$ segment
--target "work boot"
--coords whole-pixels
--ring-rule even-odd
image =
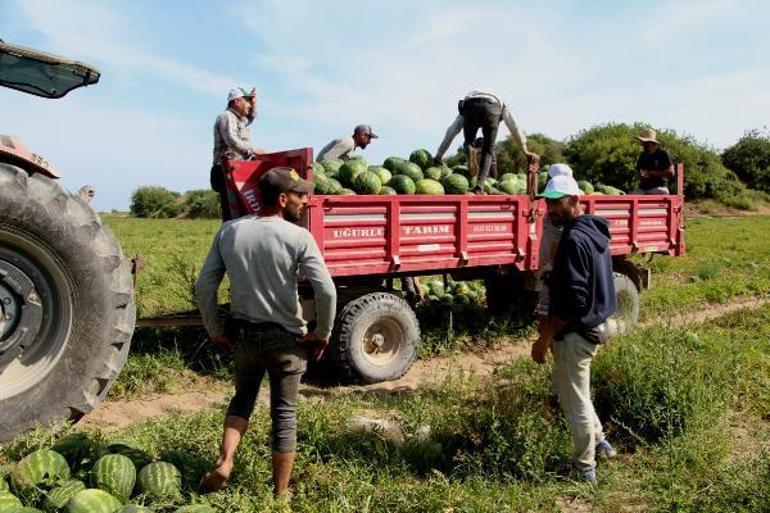
[[[595,448],[595,454],[597,459],[602,458],[607,459],[611,459],[617,456],[617,452],[606,439],[598,443]]]
[[[582,469],[575,468],[576,481],[584,482],[593,485],[597,484],[596,471],[596,466],[586,468]]]

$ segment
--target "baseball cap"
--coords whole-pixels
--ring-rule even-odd
[[[566,164],[562,163],[557,163],[549,166],[548,173],[549,179],[558,176],[566,176],[573,177],[573,172],[570,166]]]
[[[574,178],[570,176],[559,175],[552,178],[548,181],[544,190],[539,196],[548,199],[558,199],[565,196],[580,196],[581,192]]]
[[[356,126],[354,130],[354,134],[366,134],[368,135],[372,138],[378,138],[378,136],[377,135],[373,133],[371,126],[367,124],[360,124]]]
[[[229,90],[227,101],[230,102],[233,100],[244,97],[251,97],[256,95],[255,89],[253,92],[248,92],[244,89],[240,87],[234,87]]]
[[[287,167],[276,167],[269,170],[260,178],[259,185],[261,189],[270,188],[282,192],[294,192],[310,194],[313,190],[313,183],[300,177],[298,173],[293,168]]]

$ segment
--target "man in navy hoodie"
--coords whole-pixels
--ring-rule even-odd
[[[617,308],[613,277],[609,229],[606,220],[595,216],[583,214],[579,203],[580,189],[572,176],[555,176],[550,180],[541,196],[546,199],[549,218],[553,225],[563,229],[549,281],[549,302],[547,319],[540,325],[540,335],[532,349],[532,358],[538,363],[544,363],[550,348],[554,356],[553,382],[560,404],[569,424],[575,448],[573,463],[582,480],[592,483],[596,483],[596,456],[613,457],[616,453],[605,437],[590,396],[590,364],[599,344],[606,340],[606,320]]]

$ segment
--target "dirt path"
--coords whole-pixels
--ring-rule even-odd
[[[362,386],[319,388],[303,384],[301,392],[304,398],[319,398],[352,394],[381,393],[410,393],[431,383],[440,383],[449,377],[463,373],[472,373],[478,376],[490,375],[499,367],[519,358],[529,355],[531,339],[513,340],[501,340],[497,348],[476,352],[460,353],[445,357],[437,357],[417,361],[405,376],[395,381]],[[190,413],[219,406],[227,401],[231,393],[230,387],[213,379],[196,381],[196,390],[181,393],[157,395],[134,400],[108,400],[84,418],[80,424],[107,429],[117,429],[172,413]],[[665,322],[670,325],[677,326],[700,323],[745,308],[755,309],[770,303],[770,297],[744,298],[727,304],[710,306],[704,309],[675,316]],[[645,326],[660,324],[658,320],[644,322]],[[260,394],[260,400],[264,401],[268,398],[264,389]]]

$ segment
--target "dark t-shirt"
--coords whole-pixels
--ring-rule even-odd
[[[649,153],[642,151],[638,159],[636,166],[636,170],[655,170],[662,171],[668,169],[672,164],[670,157],[666,150],[659,147],[653,153]],[[661,177],[652,176],[640,180],[640,188],[646,190],[658,187],[667,187],[668,183],[668,179]]]

